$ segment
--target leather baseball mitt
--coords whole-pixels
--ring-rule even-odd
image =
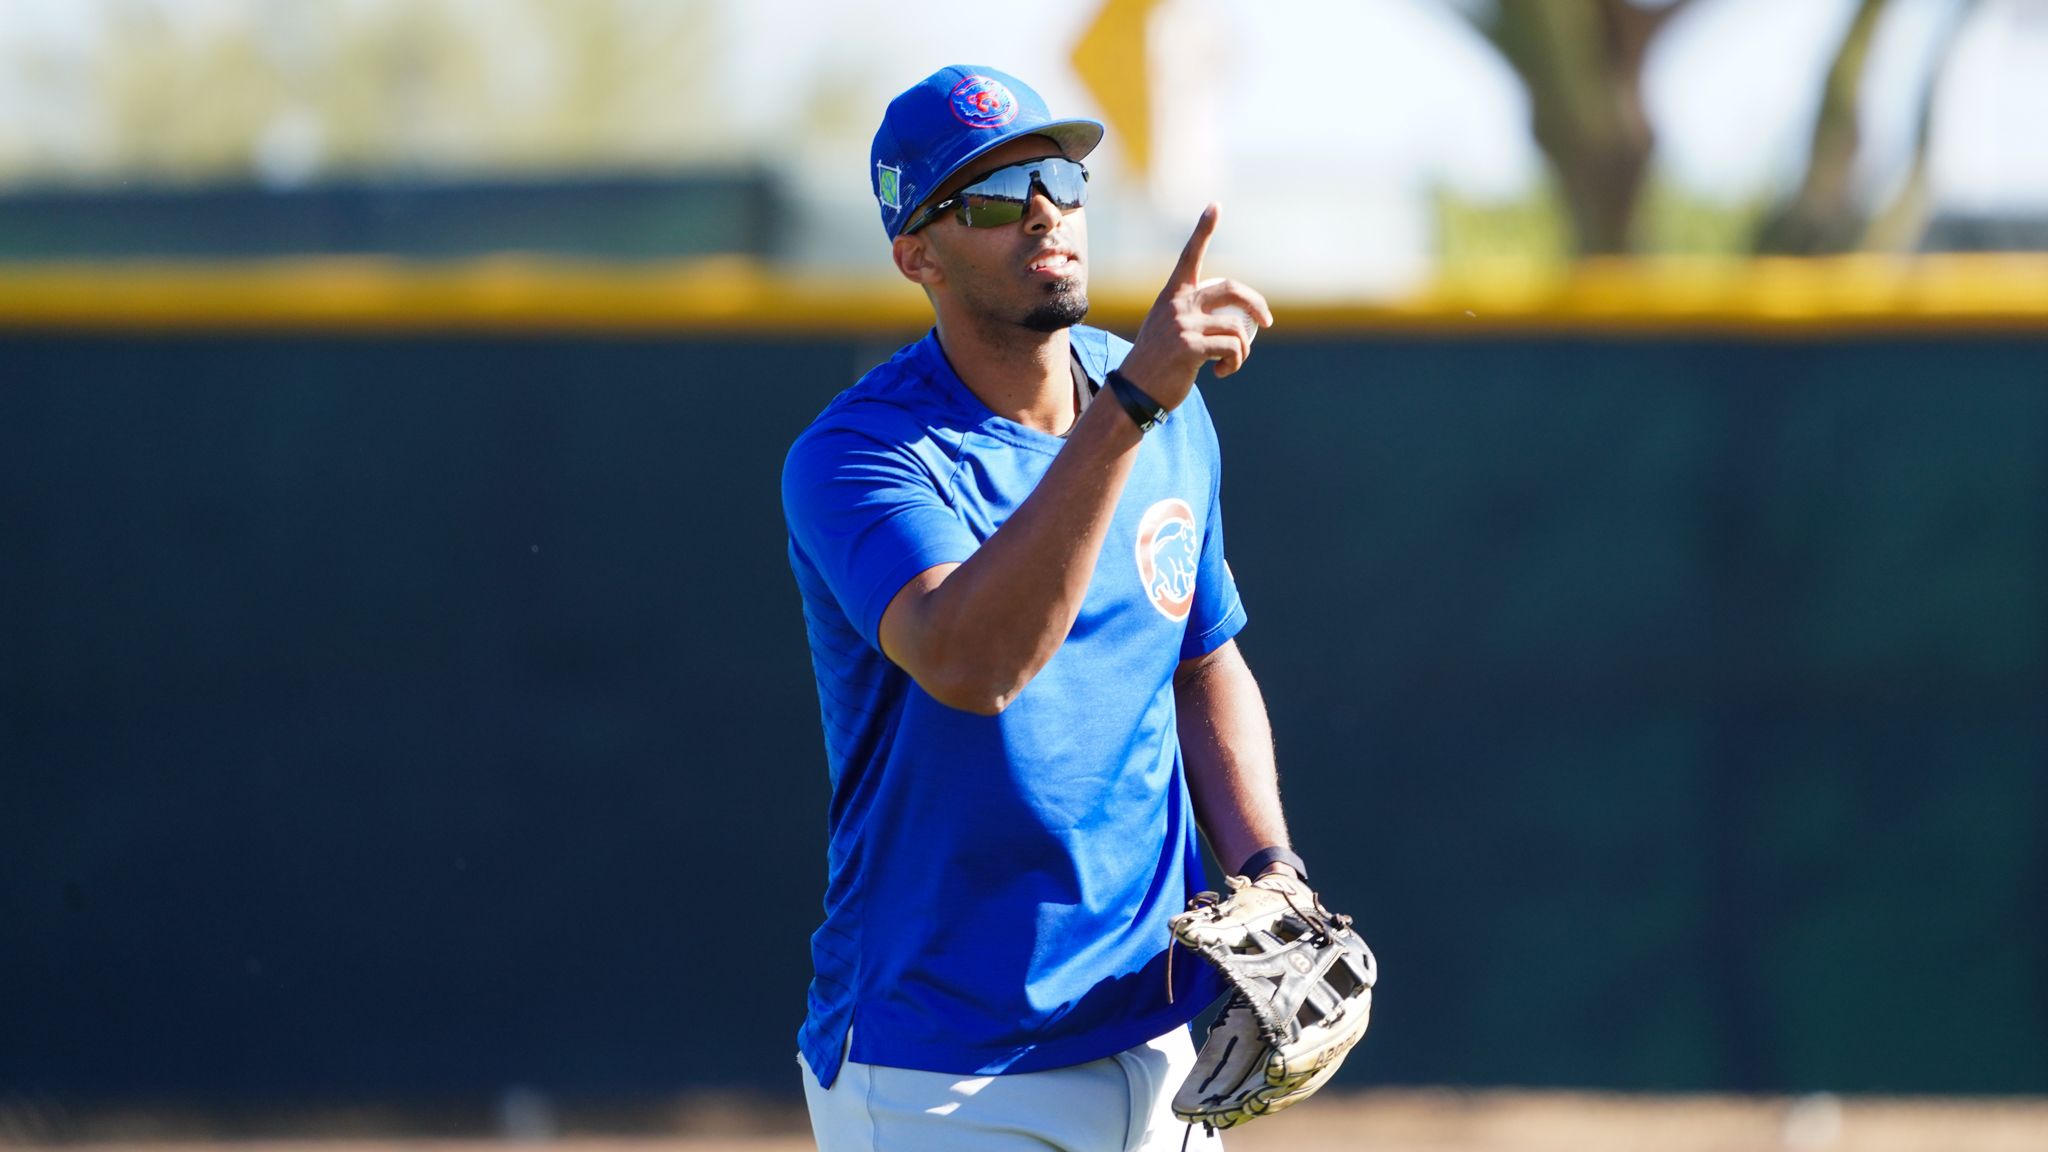
[[[1310,1096],[1330,1078],[1367,1029],[1377,961],[1345,916],[1331,914],[1305,884],[1283,875],[1269,875],[1253,881],[1241,876],[1228,877],[1229,894],[1200,893],[1170,924],[1174,937],[1218,967],[1232,988],[1226,1008],[1211,1027],[1193,1069],[1172,1102],[1176,1116],[1214,1129],[1227,1128],[1288,1107]]]

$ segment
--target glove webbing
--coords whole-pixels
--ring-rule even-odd
[[[1350,917],[1330,914],[1312,899],[1310,910],[1304,911],[1287,890],[1277,890],[1304,930],[1289,941],[1269,929],[1248,929],[1248,938],[1259,947],[1257,953],[1238,951],[1220,943],[1202,947],[1258,1018],[1261,1032],[1276,1046],[1299,1035],[1299,1008],[1306,1003],[1322,1017],[1333,1016],[1341,1007],[1341,998],[1324,980],[1330,969],[1348,956],[1338,936],[1349,931]],[[1213,910],[1220,905],[1214,893],[1200,893],[1191,904]]]

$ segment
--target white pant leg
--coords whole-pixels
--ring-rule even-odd
[[[1220,1152],[1221,1141],[1196,1127],[1192,1134],[1171,1113],[1170,1100],[1195,1056],[1185,1028],[1165,1036],[1102,1060],[1039,1072],[967,1076],[892,1068],[845,1061],[832,1089],[822,1089],[805,1063],[803,1080],[818,1152],[1138,1152],[1178,1152],[1185,1136],[1189,1151]]]
[[[1196,1061],[1196,1049],[1188,1029],[1178,1028],[1145,1044],[1129,1049],[1113,1058],[1124,1067],[1130,1086],[1132,1140],[1126,1152],[1179,1152],[1184,1147],[1190,1152],[1222,1152],[1222,1137],[1197,1125],[1192,1128],[1172,1113],[1172,1099]]]

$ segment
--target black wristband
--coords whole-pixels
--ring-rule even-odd
[[[1113,394],[1126,412],[1142,432],[1148,432],[1165,421],[1168,412],[1142,390],[1134,384],[1118,370],[1112,370],[1107,377],[1107,382]]]
[[[1289,865],[1305,882],[1307,878],[1306,866],[1301,857],[1288,848],[1280,846],[1269,846],[1256,851],[1246,860],[1237,874],[1254,879],[1269,866],[1276,863]]]

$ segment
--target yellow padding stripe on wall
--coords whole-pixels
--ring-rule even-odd
[[[917,330],[930,323],[929,308],[918,289],[892,277],[794,273],[738,259],[625,265],[508,256],[447,264],[347,257],[228,263],[91,263],[0,265],[0,330],[25,331],[612,333],[843,335]],[[1558,332],[1621,333],[1871,334],[1903,331],[2048,332],[2048,254],[1974,254],[1917,257],[1855,256],[1808,260],[1587,262],[1564,272],[1495,271],[1388,302],[1275,298],[1278,325],[1290,332],[1442,335]],[[1134,327],[1153,297],[1149,286],[1097,285],[1092,320],[1123,331]]]

